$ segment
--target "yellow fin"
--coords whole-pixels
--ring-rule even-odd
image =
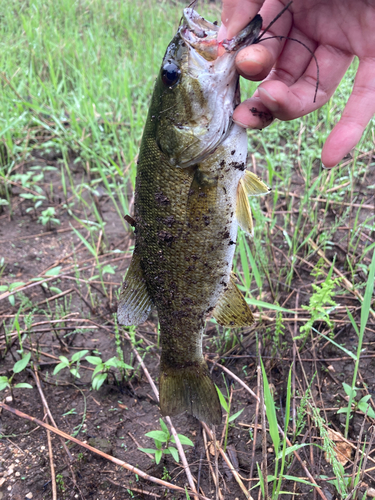
[[[140,263],[140,257],[134,252],[133,256],[122,286],[118,308],[117,315],[119,323],[123,325],[138,325],[144,323],[147,319],[153,305],[148,293],[142,269]]]
[[[254,196],[263,195],[269,193],[271,190],[266,184],[253,173],[247,170],[246,170],[244,175],[242,179],[244,184],[244,189],[248,196]]]
[[[227,327],[238,327],[249,326],[255,321],[252,313],[242,294],[235,283],[232,275],[227,286],[227,287],[223,293],[219,298],[218,302],[213,311],[213,316],[220,325]]]
[[[188,366],[171,367],[163,356],[163,351],[162,353],[159,385],[160,395],[160,410],[162,415],[167,416],[174,416],[186,411],[194,416],[210,425],[220,425],[222,420],[222,412],[220,403],[216,388],[210,376],[208,368],[204,360],[200,363],[198,362]]]
[[[242,230],[252,236],[253,234],[253,222],[249,203],[243,180],[241,179],[238,186],[237,193],[237,201],[236,216],[239,224]]]

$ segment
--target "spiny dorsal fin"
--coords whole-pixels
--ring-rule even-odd
[[[246,170],[244,175],[242,179],[243,181],[245,190],[248,196],[256,196],[261,195],[268,194],[271,190],[262,180],[253,173],[247,170]]]
[[[144,323],[147,319],[153,305],[148,293],[143,273],[140,264],[140,257],[134,252],[133,256],[122,286],[118,308],[117,315],[119,323],[123,325],[138,325]]]
[[[232,274],[226,289],[220,297],[213,311],[213,316],[220,325],[227,327],[238,327],[249,326],[255,321],[252,313],[242,294],[238,288],[234,281],[233,275]]]
[[[243,179],[241,179],[238,186],[237,193],[237,200],[236,215],[238,223],[243,231],[252,236],[253,234],[253,222],[249,203],[246,191],[245,190]]]

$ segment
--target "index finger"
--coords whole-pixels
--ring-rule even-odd
[[[238,33],[245,27],[246,27],[259,11],[265,0],[223,0],[223,6],[221,18],[222,24],[218,36],[218,41],[221,41],[225,38],[230,39]]]

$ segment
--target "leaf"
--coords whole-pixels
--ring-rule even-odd
[[[98,365],[102,363],[102,361],[100,357],[92,356],[87,356],[85,359],[90,363],[94,365]]]
[[[27,383],[19,383],[15,385],[14,388],[26,388],[33,389],[33,386]]]
[[[5,388],[10,387],[10,385],[7,377],[5,376],[1,376],[0,379],[0,391],[4,390]]]
[[[15,299],[14,295],[12,295],[8,297],[8,299],[11,305],[14,307],[15,303]]]
[[[0,288],[0,292],[4,292],[8,291],[8,288],[10,288],[6,285],[1,285]]]
[[[76,362],[80,360],[83,357],[90,351],[88,350],[84,350],[77,352],[72,356],[71,361],[72,362]]]
[[[61,371],[62,369],[67,368],[70,366],[65,363],[60,363],[56,365],[53,372],[53,375],[55,375]]]
[[[14,282],[9,285],[9,290],[12,291],[16,288],[20,287],[21,286],[25,285],[25,283],[23,282]]]
[[[342,383],[345,393],[350,397],[352,394],[352,398],[355,398],[357,393],[356,390],[346,383],[344,381],[343,384]]]
[[[145,436],[153,438],[158,440],[161,442],[167,442],[169,436],[170,435],[162,431],[154,430],[156,431],[151,431],[145,434]]]
[[[375,418],[375,413],[371,406],[367,402],[363,402],[361,399],[358,404],[358,408],[364,413],[366,413],[367,410],[367,416],[371,418]],[[371,397],[370,395],[369,397]]]
[[[105,367],[104,363],[100,363],[102,364],[97,365],[94,370],[92,376],[93,379],[95,375],[100,372],[105,370],[106,367]]]
[[[172,456],[176,462],[179,462],[179,456],[178,452],[176,448],[170,446],[169,448],[168,446],[168,449],[170,452]]]
[[[375,268],[375,250],[374,250],[371,263],[369,268],[369,272],[365,291],[364,298],[361,309],[361,318],[360,331],[360,335],[363,336],[368,319],[369,314],[371,307],[372,296],[374,288]]]
[[[108,375],[107,373],[103,373],[96,375],[94,379],[92,381],[92,386],[94,390],[99,390],[99,389],[102,385],[106,379]]]
[[[227,402],[225,398],[218,387],[215,385],[219,398],[221,404],[223,408],[224,408],[227,413],[229,413],[229,407]]]
[[[62,266],[57,266],[57,267],[47,270],[44,275],[47,276],[57,276],[60,272],[62,268]]]
[[[266,413],[269,424],[269,431],[274,445],[275,451],[276,456],[279,451],[280,439],[278,431],[276,413],[274,401],[270,390],[264,366],[262,360],[260,360],[263,377],[264,397],[266,409]]]
[[[229,417],[228,422],[232,422],[233,421],[244,411],[244,408],[240,410],[234,414]]]
[[[144,448],[140,448],[140,447],[137,449],[145,453],[154,454],[158,451],[154,449]]]
[[[80,373],[79,375],[79,370],[76,368],[72,368],[71,367],[70,372],[73,376],[77,378],[81,378]]]
[[[61,294],[62,292],[62,290],[56,287],[52,286],[50,288],[51,292],[55,293],[56,294]]]
[[[246,302],[250,305],[252,305],[282,312],[290,313],[294,312],[290,310],[277,305],[265,302],[251,298],[246,298]]]
[[[337,414],[344,413],[348,413],[348,412],[350,413],[351,411],[352,410],[347,407],[342,407],[344,408],[339,408],[341,409],[337,410]]]
[[[159,464],[160,461],[162,456],[162,450],[156,450],[155,455],[155,460],[156,464]]]
[[[323,447],[317,444],[313,443],[304,443],[300,444],[296,444],[285,449],[285,456],[287,456],[295,451],[296,451],[301,448],[307,446],[315,446],[321,449],[323,449]],[[276,458],[279,459],[282,457],[282,452],[281,450]]]
[[[29,361],[31,357],[31,353],[29,353],[25,355],[21,360],[17,361],[13,367],[13,371],[14,373],[18,373],[24,370],[29,362]]]
[[[283,478],[289,480],[299,482],[307,485],[312,486],[316,488],[320,488],[321,487],[316,484],[312,483],[308,481],[294,476],[284,475],[283,474]]]
[[[70,363],[68,359],[64,356],[59,356],[60,361],[68,366],[70,365]]]
[[[169,431],[166,425],[162,419],[160,417],[159,421],[162,431],[169,435]]]
[[[179,439],[181,443],[182,444],[192,446],[194,446],[194,443],[186,436],[181,434],[177,434]],[[171,439],[171,442],[175,443],[175,440],[174,435]]]
[[[102,271],[103,275],[104,273],[115,274],[115,269],[110,265],[108,264],[103,267]]]

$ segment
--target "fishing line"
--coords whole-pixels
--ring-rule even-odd
[[[256,44],[263,41],[275,38],[280,40],[283,39],[290,40],[296,42],[300,44],[305,48],[306,48],[313,58],[316,64],[317,70],[317,76],[314,97],[313,101],[315,104],[319,85],[319,65],[316,57],[314,53],[306,44],[299,40],[291,37],[285,36],[274,35],[266,38],[262,38],[265,34],[265,33],[269,31],[270,27],[277,21],[290,6],[294,2],[291,0],[268,25],[259,36],[252,44]]]
[[[293,37],[275,35],[270,37],[264,38],[261,40],[263,41],[276,38],[280,39],[285,39],[290,40],[296,42],[300,44],[306,48],[313,58],[315,62],[317,69],[317,77],[314,96],[313,102],[315,103],[319,85],[319,65],[316,57],[314,53],[306,44],[301,41],[297,39],[291,38]],[[258,43],[258,41],[257,41],[253,43]]]

